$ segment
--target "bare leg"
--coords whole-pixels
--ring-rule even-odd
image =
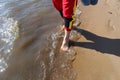
[[[63,51],[67,51],[69,48],[69,41],[70,31],[64,30],[65,34],[63,40],[61,47],[62,52]]]

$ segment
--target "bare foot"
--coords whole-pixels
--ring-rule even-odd
[[[70,31],[64,30],[65,33],[63,41],[61,46],[61,50],[64,51],[68,51],[69,47],[69,41]]]
[[[63,40],[63,42],[61,46],[61,50],[64,51],[68,51],[69,48],[68,41]]]

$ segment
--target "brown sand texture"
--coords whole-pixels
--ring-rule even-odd
[[[99,0],[98,4],[93,6],[92,5],[86,6],[82,5],[82,3],[80,3],[78,7],[78,11],[81,11],[81,15],[79,17],[79,21],[81,22],[80,26],[76,29],[77,32],[81,34],[80,38],[76,41],[73,42],[74,49],[76,52],[77,53],[74,61],[73,62],[73,68],[76,73],[76,79],[74,80],[120,80],[120,0]]]

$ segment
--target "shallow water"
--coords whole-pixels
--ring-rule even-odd
[[[74,78],[74,74],[70,74],[75,72],[72,71],[72,67],[70,64],[73,59],[74,59],[75,53],[72,49],[68,52],[64,53],[59,51],[60,46],[63,36],[63,32],[57,32],[57,26],[61,24],[62,23],[59,15],[53,6],[51,0],[0,0],[0,80],[73,80]]]

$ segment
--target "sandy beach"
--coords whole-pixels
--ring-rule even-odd
[[[77,54],[76,55],[72,65],[73,65],[73,69],[75,70],[76,74],[76,79],[74,80],[120,80],[120,21],[120,1],[118,0],[99,0],[97,5],[91,6],[93,5],[85,6],[80,2],[80,3],[78,6],[78,11],[81,11],[81,13],[78,20],[81,24],[75,30],[79,33],[81,34],[80,38],[76,41],[73,42],[74,49]]]

